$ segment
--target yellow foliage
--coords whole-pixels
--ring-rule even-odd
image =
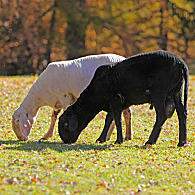
[[[191,61],[195,60],[195,43],[193,34],[194,32],[194,3],[187,0],[169,0],[169,4],[164,0],[144,0],[140,1],[130,0],[121,1],[117,0],[97,0],[75,1],[57,1],[57,7],[55,7],[55,20],[53,26],[51,24],[54,11],[53,7],[54,1],[48,0],[43,1],[39,0],[29,1],[25,0],[19,1],[9,1],[2,0],[0,11],[0,22],[2,39],[0,41],[0,60],[7,66],[20,66],[20,71],[24,69],[22,65],[38,67],[37,63],[43,64],[46,60],[47,52],[51,50],[50,58],[52,61],[66,59],[69,43],[66,42],[69,35],[79,39],[85,36],[81,42],[85,44],[79,49],[79,45],[72,44],[71,46],[79,56],[86,54],[109,53],[115,53],[126,56],[130,56],[139,53],[164,48],[163,44],[166,45],[166,49],[178,54],[186,60]],[[68,24],[72,24],[73,32],[67,33]],[[179,14],[174,13],[171,7],[172,3]],[[21,55],[27,60],[23,63]]]

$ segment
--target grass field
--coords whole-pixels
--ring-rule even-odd
[[[14,110],[19,106],[36,77],[27,77],[0,77],[0,159],[0,194],[102,194],[187,194],[195,194],[195,146],[194,142],[195,132],[195,76],[190,76],[190,83],[188,105],[189,110],[188,121],[188,146],[181,148],[177,148],[178,138],[178,123],[176,114],[164,124],[161,134],[156,145],[151,148],[145,149],[143,146],[148,138],[154,123],[155,115],[154,111],[149,109],[149,105],[132,106],[134,139],[126,142],[121,145],[113,145],[116,138],[116,131],[114,131],[110,141],[104,144],[99,144],[95,143],[103,128],[105,113],[101,112],[88,126],[82,133],[76,143],[71,145],[66,145],[62,144],[57,131],[57,125],[55,129],[55,134],[53,138],[43,142],[38,141],[46,132],[49,127],[50,121],[51,109],[47,107],[40,110],[36,122],[33,127],[28,142],[18,141],[12,130],[11,123],[11,118]]]

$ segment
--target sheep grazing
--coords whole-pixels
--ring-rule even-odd
[[[60,116],[58,126],[59,134],[64,143],[75,143],[81,132],[96,115],[98,113],[102,110],[106,111],[107,115],[104,128],[100,136],[97,141],[103,142],[106,141],[106,136],[109,127],[114,118],[117,129],[117,138],[116,143],[123,143],[123,136],[121,122],[121,111],[132,105],[137,105],[146,103],[150,103],[154,106],[156,113],[156,121],[148,141],[145,143],[150,145],[155,144],[159,136],[162,126],[167,119],[171,117],[175,109],[177,113],[179,121],[179,141],[178,146],[182,146],[186,143],[187,137],[186,123],[187,113],[188,80],[188,68],[184,61],[179,57],[167,51],[156,51],[142,54],[131,57],[113,66],[111,65],[102,66],[97,69],[93,78],[89,85],[81,94],[77,101],[71,106]],[[183,82],[185,81],[184,94],[184,104],[182,101]]]
[[[53,110],[51,118],[51,123],[48,132],[44,135],[42,139],[46,139],[52,137],[55,123],[57,118],[57,116],[61,109],[66,109],[69,105],[73,104],[92,79],[96,69],[100,66],[104,64],[109,64],[121,61],[125,59],[124,57],[118,55],[112,54],[103,54],[99,55],[92,55],[80,58],[73,60],[50,63],[46,69],[42,73],[36,81],[31,88],[29,92],[20,106],[14,113],[12,117],[12,126],[15,133],[19,140],[27,140],[32,126],[35,120],[38,111],[40,107],[45,106],[50,106]],[[126,139],[131,139],[130,112],[128,109],[124,111],[124,115],[126,122]],[[111,135],[112,129],[111,129],[107,136]]]

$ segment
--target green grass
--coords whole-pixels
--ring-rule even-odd
[[[121,145],[113,145],[116,138],[116,131],[114,131],[110,141],[104,144],[99,144],[95,143],[103,128],[105,113],[101,112],[88,126],[81,134],[78,140],[75,144],[69,145],[62,144],[57,131],[57,125],[55,129],[55,134],[53,138],[43,142],[37,142],[46,132],[49,127],[50,121],[51,109],[47,107],[41,109],[29,137],[29,141],[25,142],[17,140],[11,126],[11,118],[14,110],[19,106],[36,77],[0,77],[0,164],[0,194],[105,194],[195,194],[195,146],[194,141],[195,131],[195,76],[191,76],[190,80],[189,99],[188,104],[189,108],[188,123],[188,136],[189,146],[181,148],[176,147],[178,140],[178,123],[176,114],[164,124],[161,134],[156,145],[151,148],[145,149],[143,146],[148,138],[154,123],[155,115],[154,111],[149,109],[149,105],[132,106],[134,139],[126,142]]]

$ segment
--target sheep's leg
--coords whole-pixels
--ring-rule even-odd
[[[187,118],[187,114],[184,108],[184,106],[182,100],[182,90],[177,94],[176,94],[174,98],[176,110],[178,116],[179,122],[179,141],[178,146],[184,146],[187,142],[187,131],[186,124]]]
[[[106,141],[108,130],[113,120],[113,118],[111,114],[109,113],[108,113],[105,120],[105,124],[102,132],[100,136],[96,141],[97,142],[98,142],[102,143]]]
[[[127,109],[123,111],[123,115],[125,120],[126,129],[126,133],[125,140],[132,140],[133,138],[133,134],[131,126],[131,112],[130,108],[127,108]]]
[[[133,134],[131,124],[131,110],[132,109],[128,108],[123,111],[123,115],[125,120],[126,129],[126,133],[125,140],[132,140],[133,138]],[[110,137],[113,131],[115,126],[115,122],[113,121],[111,124],[106,137],[106,141],[110,140]]]
[[[122,142],[123,144],[124,139],[122,129],[122,125],[121,116],[122,112],[121,97],[122,96],[118,95],[114,97],[112,98],[114,99],[112,99],[110,104],[114,120],[115,120],[115,122],[117,130],[117,139],[115,143],[121,144]]]
[[[57,118],[58,115],[60,111],[60,108],[59,110],[55,110],[52,112],[51,123],[48,131],[41,139],[41,140],[45,140],[52,137],[53,136],[54,128]]]
[[[123,111],[123,115],[125,120],[126,129],[126,133],[125,140],[132,140],[133,138],[133,134],[131,124],[131,112],[130,108],[128,108]],[[115,122],[113,121],[111,124],[106,137],[106,141],[108,141],[109,140],[111,135],[113,131],[115,126]]]
[[[114,119],[116,124],[117,132],[117,139],[115,143],[121,144],[121,142],[122,144],[124,140],[123,135],[122,128],[121,113],[121,112],[115,112],[114,115]]]
[[[106,137],[106,141],[110,140],[110,137],[113,131],[115,126],[115,122],[113,120],[112,122],[109,129]]]
[[[149,144],[150,145],[155,144],[160,134],[160,133],[162,126],[167,119],[165,108],[165,99],[162,98],[161,100],[163,101],[158,101],[154,102],[154,105],[156,113],[156,121],[154,125],[153,129],[150,135],[149,139],[145,144],[145,145]]]

